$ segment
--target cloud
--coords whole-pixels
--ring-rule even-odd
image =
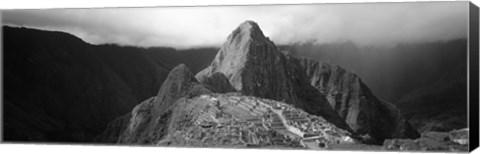
[[[420,2],[418,3],[387,3],[292,5],[231,6],[191,7],[126,8],[84,9],[17,10],[3,11],[3,22],[7,24],[52,30],[57,30],[69,32],[92,44],[113,43],[146,47],[157,46],[169,46],[179,48],[185,48],[221,45],[231,31],[242,22],[246,20],[253,20],[258,23],[266,35],[278,44],[286,44],[310,41],[325,43],[350,40],[360,45],[379,45],[406,42],[433,41],[454,39],[467,37],[467,14],[468,2]]]

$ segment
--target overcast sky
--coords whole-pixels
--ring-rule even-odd
[[[23,10],[2,11],[3,24],[22,26],[51,30],[65,31],[73,34],[92,44],[115,43],[123,45],[130,45],[147,47],[156,46],[168,46],[178,48],[185,48],[211,46],[220,46],[230,33],[242,22],[246,20],[253,20],[257,22],[265,34],[271,38],[276,44],[286,44],[310,41],[315,41],[319,44],[350,40],[359,45],[389,45],[401,42],[414,42],[448,40],[467,37],[467,12],[468,2],[422,2],[418,3],[380,3],[356,4],[287,5],[249,6],[182,7],[132,8],[88,9]]]

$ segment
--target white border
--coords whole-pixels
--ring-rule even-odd
[[[310,3],[352,3],[379,2],[379,0],[260,0],[262,1],[254,0],[228,1],[224,0],[183,0],[179,1],[169,0],[102,0],[95,1],[91,0],[18,0],[2,0],[0,3],[0,10],[11,9],[34,9],[57,8],[83,8],[116,7],[142,7],[165,6],[190,6],[223,5],[273,4],[287,4]],[[202,153],[217,154],[241,154],[245,153],[254,154],[265,154],[269,153],[276,154],[290,154],[293,152],[297,154],[322,153],[327,151],[283,150],[258,150],[254,149],[250,150],[244,149],[215,149],[203,148],[199,149],[195,148],[171,148],[149,147],[108,146],[92,146],[70,145],[51,145],[39,144],[35,145],[29,144],[2,144],[0,146],[0,153],[7,153],[11,152],[20,153],[74,153],[72,154],[81,153],[98,153],[127,154],[142,153],[140,154],[153,153],[173,154],[190,153],[198,154]],[[428,0],[387,0],[382,2],[428,2]],[[364,153],[362,152],[334,151],[329,151],[326,153]],[[470,1],[479,6],[479,0]],[[447,0],[434,0],[437,1],[449,1]],[[389,153],[387,152],[374,152],[377,153]],[[480,153],[478,149],[475,153]]]
[[[0,5],[0,9],[34,9],[57,8],[71,8],[114,7],[143,7],[166,6],[196,6],[219,5],[244,5],[267,4],[279,4],[320,3],[357,3],[380,2],[429,2],[429,0],[361,0],[240,0],[236,1],[216,0],[183,0],[179,1],[171,0],[133,0],[99,0],[97,1],[73,0],[8,0],[2,0]],[[430,0],[431,1],[467,1],[465,0]],[[479,0],[470,0],[476,4],[480,4]]]

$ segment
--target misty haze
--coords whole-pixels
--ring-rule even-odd
[[[143,145],[189,147],[343,150],[460,151],[468,151],[467,98],[467,54],[468,2],[416,2],[412,3],[383,3],[233,6],[130,8],[15,10],[1,10],[4,65],[3,140],[7,142],[108,144],[121,145]]]

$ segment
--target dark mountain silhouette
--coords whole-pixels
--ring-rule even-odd
[[[3,79],[4,87],[3,114],[4,122],[3,128],[4,141],[34,141],[85,142],[90,141],[105,129],[108,122],[128,112],[141,101],[155,94],[163,80],[167,77],[168,71],[181,62],[192,66],[192,71],[196,72],[207,66],[218,49],[210,48],[182,50],[178,51],[172,48],[149,48],[127,47],[112,45],[91,45],[72,35],[61,32],[45,31],[26,28],[18,28],[3,26],[3,55],[4,65]]]
[[[312,43],[298,44],[286,46],[280,46],[280,48],[291,51],[297,57],[308,57],[319,60],[334,63],[353,71],[358,74],[379,98],[392,102],[398,106],[406,117],[412,124],[416,128],[421,132],[429,130],[440,131],[449,131],[453,129],[458,129],[466,127],[467,118],[466,114],[467,108],[466,94],[467,42],[466,38],[457,40],[421,43],[407,43],[399,44],[393,47],[360,47],[351,42],[318,45]]]

